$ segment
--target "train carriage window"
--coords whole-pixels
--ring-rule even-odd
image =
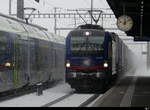
[[[0,52],[1,50],[0,55],[1,53],[1,52],[6,50],[6,43],[4,43],[0,42],[1,43],[0,46]]]
[[[4,54],[5,49],[6,51],[7,46],[6,41],[7,43],[7,36],[5,32],[0,32],[0,53],[1,55]]]
[[[2,32],[0,32],[0,42],[5,42],[6,44],[7,37],[6,33]]]

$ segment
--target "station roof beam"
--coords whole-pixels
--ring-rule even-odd
[[[114,13],[117,18],[122,15],[125,14],[129,16],[133,19],[134,24],[131,30],[126,32],[128,34],[126,35],[139,37],[142,36],[149,36],[150,38],[150,33],[149,29],[150,25],[150,1],[148,0],[107,0],[107,1]],[[141,18],[142,15],[142,20]]]

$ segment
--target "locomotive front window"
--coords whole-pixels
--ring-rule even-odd
[[[72,36],[71,39],[71,51],[73,56],[102,56],[103,54],[103,49],[104,51],[103,47],[104,37],[102,36],[91,36],[87,37],[83,36]]]

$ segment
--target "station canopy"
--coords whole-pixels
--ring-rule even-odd
[[[133,25],[132,29],[126,32],[126,33],[128,36],[141,37],[139,36],[149,37],[150,40],[150,0],[107,0],[107,1],[109,5],[113,11],[117,19],[120,16],[125,14],[126,15],[130,16],[133,20]]]

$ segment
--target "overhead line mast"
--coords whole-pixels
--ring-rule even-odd
[[[92,19],[93,21],[92,15],[93,17],[93,0],[91,0],[91,24],[93,24]]]
[[[9,15],[11,15],[11,9],[12,5],[11,2],[13,1],[9,0]]]
[[[24,19],[24,0],[17,0],[17,17],[21,19]]]

